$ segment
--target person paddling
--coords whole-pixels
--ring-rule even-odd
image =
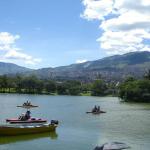
[[[97,111],[98,112],[102,111],[100,110],[100,106],[98,106]]]
[[[30,119],[32,117],[30,115],[31,113],[28,109],[25,115],[26,120]]]
[[[97,112],[97,107],[96,104],[92,110],[92,112]]]

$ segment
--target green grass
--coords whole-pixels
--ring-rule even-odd
[[[82,93],[79,95],[84,96],[91,96],[91,92],[87,92],[89,93]]]

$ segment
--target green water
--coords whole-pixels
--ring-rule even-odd
[[[0,150],[65,150],[92,150],[97,145],[99,145],[109,141],[115,141],[124,142],[130,146],[132,150],[150,150],[150,104],[123,103],[119,102],[118,98],[110,97],[96,97],[74,96],[57,96],[35,95],[0,94],[0,122],[4,124],[5,118],[9,118],[14,117],[23,112],[22,108],[16,108],[16,105],[21,104],[26,100],[30,100],[34,104],[38,105],[41,107],[33,109],[32,113],[35,117],[39,117],[49,119],[58,119],[60,122],[59,126],[56,131],[56,133],[46,133],[42,134],[11,137],[0,137]],[[98,115],[86,114],[85,112],[90,110],[95,104],[100,105],[103,110],[107,111],[107,114]]]

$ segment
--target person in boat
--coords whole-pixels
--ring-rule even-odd
[[[97,112],[97,108],[98,109],[96,105],[95,105],[93,109],[92,108],[92,112]]]
[[[25,114],[23,112],[19,117],[18,119],[22,121],[27,120],[25,118]]]
[[[100,108],[100,106],[96,106],[96,104],[92,110],[93,113],[96,113],[101,111]]]
[[[31,104],[31,102],[27,101],[26,104],[28,106],[32,105]]]
[[[23,106],[31,106],[31,101],[30,103],[27,99],[27,101],[23,103]]]
[[[31,118],[31,113],[28,109],[25,115],[25,119],[27,120]]]
[[[100,110],[100,106],[97,107],[97,112],[98,112],[102,111]]]
[[[21,117],[20,115],[18,119],[22,121],[25,121],[31,118],[31,114],[30,116],[31,112],[28,110],[25,114],[23,113],[22,112]]]

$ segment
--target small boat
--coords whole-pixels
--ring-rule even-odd
[[[0,128],[0,135],[3,136],[9,136],[27,134],[39,133],[50,132],[54,132],[57,126],[58,125],[51,123],[53,124],[49,123],[51,124],[36,125],[32,126],[28,125],[26,126],[20,125],[18,126],[14,125],[16,126],[6,125],[1,125]]]
[[[95,106],[92,110],[92,111],[85,112],[87,113],[98,114],[106,113],[106,112],[101,110],[100,107],[101,106],[96,106],[95,104]]]
[[[27,109],[39,107],[35,105],[19,105],[16,107],[26,108]]]
[[[88,113],[96,114],[107,113],[105,111],[101,111],[93,112],[95,111],[91,111],[89,112],[85,112]]]
[[[23,105],[19,105],[16,107],[26,108],[27,109],[39,107],[36,105],[32,105],[31,102],[27,101],[28,102],[24,102]]]

